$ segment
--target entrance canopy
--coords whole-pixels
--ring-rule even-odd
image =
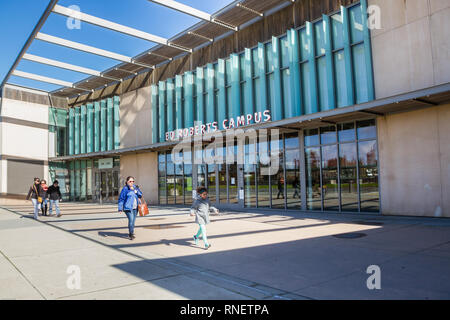
[[[102,12],[83,12],[58,4],[58,0],[51,0],[42,16],[1,84],[1,89],[6,84],[10,83],[11,76],[33,80],[58,86],[56,90],[47,91],[50,95],[69,99],[119,83],[129,78],[163,65],[173,60],[187,55],[229,35],[295,2],[295,0],[237,0],[233,1],[223,8],[212,14],[179,2],[170,0],[135,0],[139,1],[147,1],[195,18],[198,22],[189,28],[170,38],[161,37],[151,30],[141,30],[106,19],[101,18]],[[150,49],[134,56],[125,55],[93,46],[71,39],[58,37],[40,31],[51,15],[60,15],[77,21],[113,31],[131,37],[148,41]],[[55,59],[35,54],[29,50],[34,41],[46,42],[54,46],[63,47],[97,56],[108,58],[119,62],[111,68],[104,70],[98,70],[84,66],[68,63],[65,55]],[[31,72],[17,68],[22,60],[25,60],[86,75],[81,81],[71,81],[61,76],[57,78]],[[166,23],[176,23],[176,16],[173,20]],[[118,43],[114,46],[120,48],[122,44]]]

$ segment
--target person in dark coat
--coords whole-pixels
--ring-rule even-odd
[[[31,196],[31,199],[34,210],[34,219],[38,220],[39,211],[41,207],[41,203],[38,201],[38,197],[40,197],[41,189],[40,182],[40,178],[34,178],[34,182],[32,186],[30,187],[26,200],[29,200]]]
[[[48,187],[46,183],[46,180],[42,179],[41,182],[41,188],[40,195],[39,195],[42,199],[41,207],[42,213],[43,216],[47,216],[48,203],[47,198],[47,193]]]
[[[49,200],[50,204],[49,209],[49,214],[51,217],[53,209],[52,211],[54,205],[56,209],[56,216],[59,217],[61,216],[59,204],[62,200],[62,197],[59,186],[59,183],[56,179],[48,189],[47,192],[47,196]]]

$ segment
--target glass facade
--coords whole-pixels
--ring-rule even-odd
[[[228,148],[205,148],[197,153],[203,160],[208,152],[212,155],[216,152],[224,154],[243,150],[243,164],[236,163],[236,157],[232,156],[234,163],[224,161],[207,164],[204,160],[201,164],[186,163],[174,165],[171,160],[172,154],[170,150],[159,154],[159,204],[191,204],[192,191],[195,186],[207,186],[211,203],[243,207],[346,212],[379,212],[378,161],[376,129],[375,120],[363,120],[324,126],[319,128],[287,132],[267,138],[246,139],[241,147],[236,143]],[[192,181],[192,171],[196,171],[195,184],[181,181]],[[271,162],[267,163],[264,157],[271,155]],[[177,190],[171,193],[168,189]],[[243,195],[241,199],[240,189]]]
[[[187,136],[192,136],[195,122],[203,124],[217,122],[218,131],[239,126],[230,122],[244,115],[254,115],[251,121],[256,122],[258,112],[270,111],[271,117],[274,121],[362,103],[374,100],[374,90],[369,29],[366,22],[366,2],[362,1],[330,16],[324,15],[322,19],[313,23],[308,22],[302,28],[289,30],[282,37],[273,37],[268,43],[260,43],[254,48],[248,48],[239,54],[233,54],[229,57],[170,79],[152,85],[152,117],[153,143],[176,139],[180,136],[176,129],[188,130]],[[174,100],[172,85],[176,83],[176,97]],[[177,117],[172,114],[174,109]]]
[[[58,133],[57,140],[61,147],[57,148],[57,156],[73,155],[80,154],[118,149],[120,146],[120,116],[119,109],[120,101],[118,96],[104,99],[96,102],[83,105],[65,110],[64,119],[58,122]],[[50,111],[50,116],[55,118],[55,115],[63,112],[55,109]]]

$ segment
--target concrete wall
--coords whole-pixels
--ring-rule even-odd
[[[143,192],[147,203],[154,205],[158,203],[158,160],[156,152],[144,153],[120,156],[120,177],[121,181],[126,179],[127,176],[133,176]]]
[[[427,216],[439,216],[450,217],[450,104],[409,112],[396,114],[378,118],[378,132],[380,175],[381,206],[383,214],[396,215]]]
[[[369,5],[377,5],[381,10],[381,30],[371,30],[376,99],[378,99],[434,86],[445,83],[450,82],[450,1],[446,0],[369,0]]]
[[[120,134],[121,148],[124,148],[151,144],[152,135],[151,126],[151,87],[145,87],[143,88],[126,93],[120,96]]]
[[[0,134],[1,144],[1,154],[2,168],[1,181],[0,185],[2,194],[26,194],[30,185],[31,185],[34,177],[39,177],[48,180],[48,105],[31,102],[5,98],[2,101]]]

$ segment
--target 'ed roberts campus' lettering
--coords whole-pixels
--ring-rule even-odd
[[[256,123],[267,122],[271,120],[270,110],[266,110],[262,112],[257,112],[250,114],[242,115],[235,118],[225,119],[222,121],[220,130],[226,130],[240,127]],[[171,141],[182,138],[193,136],[201,135],[219,130],[218,124],[217,120],[209,123],[198,125],[191,127],[182,129],[178,129],[171,131],[165,133],[165,141]]]

